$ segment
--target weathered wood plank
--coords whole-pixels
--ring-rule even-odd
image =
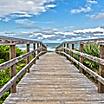
[[[13,94],[12,94],[8,97],[4,103],[7,104],[9,103],[14,104],[99,104],[104,102],[104,94],[97,93],[96,86],[86,77],[81,73],[79,73],[77,68],[63,57],[58,55],[54,53],[48,53],[43,56],[37,62],[37,64],[33,65],[30,70],[31,70],[30,73],[26,74],[19,84],[18,83],[17,90],[18,90],[17,93]]]
[[[63,54],[68,57],[74,62],[82,68],[85,70],[83,71],[85,71],[95,78],[97,80],[103,84],[104,86],[104,78],[99,75],[95,72],[90,69],[78,61],[69,55],[64,52],[60,52]]]
[[[12,79],[3,86],[0,90],[0,96],[1,98],[4,93],[6,91],[11,88],[12,85],[25,73],[27,69],[31,67],[33,64],[35,59],[36,61],[37,57],[44,53],[44,52],[45,51],[41,52],[38,54],[37,54],[35,58],[34,58],[22,69],[13,77],[12,78]]]

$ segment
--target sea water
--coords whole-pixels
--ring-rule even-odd
[[[60,44],[58,43],[43,43],[47,46],[47,50],[50,51],[55,51],[55,48]],[[23,50],[26,50],[26,45],[22,44],[24,45],[18,45],[16,46]],[[33,45],[31,43],[30,48],[30,50],[33,50]]]
[[[55,49],[58,45],[59,46],[60,43],[43,43],[47,46],[47,50],[50,51],[55,51]],[[18,45],[19,48],[23,50],[26,50],[26,45]],[[79,49],[79,44],[75,44],[74,47],[75,49]],[[30,48],[30,50],[33,50],[33,45],[31,43]],[[72,45],[70,43],[69,47],[72,48]]]

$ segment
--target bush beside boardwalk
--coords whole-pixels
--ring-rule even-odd
[[[98,44],[92,43],[88,43],[90,44],[85,44],[83,48],[83,53],[86,53],[93,56],[99,57],[100,53],[100,46]],[[83,64],[95,72],[98,73],[99,69],[99,64],[90,60],[84,58],[84,60]],[[84,74],[90,79],[97,84],[97,81],[87,73]],[[79,61],[80,56],[76,54],[73,54],[73,57]],[[78,66],[79,68],[79,66],[75,64],[77,68]],[[78,51],[80,50],[74,49]],[[69,51],[69,53],[70,53],[70,52]]]
[[[10,74],[10,69],[8,68],[4,70],[1,70],[0,73],[0,88],[5,84],[11,79]],[[0,46],[0,64],[4,62],[9,60],[9,46]],[[20,62],[19,62],[16,67],[17,68],[17,72],[21,70],[23,66],[24,68],[25,64],[25,60],[24,60]],[[27,52],[23,51],[17,47],[16,48],[16,55],[17,57],[25,53]],[[0,99],[0,104],[2,104],[5,99],[9,94],[9,91],[5,92],[4,96],[1,98]]]

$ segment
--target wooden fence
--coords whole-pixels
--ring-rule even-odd
[[[16,93],[16,81],[20,78],[27,72],[29,73],[30,72],[30,68],[34,63],[35,65],[36,60],[40,58],[38,57],[47,52],[47,48],[42,42],[29,40],[15,38],[1,37],[0,38],[0,45],[9,45],[10,47],[10,60],[1,64],[0,65],[0,70],[5,70],[5,68],[10,68],[11,72],[11,78],[0,90],[0,97],[2,97],[4,93],[10,89],[11,93]],[[16,57],[16,45],[18,44],[26,44],[27,48],[26,47],[27,52],[26,54]],[[28,60],[26,62],[26,66],[21,69],[17,74],[16,71],[16,64],[22,60],[24,60],[24,59]],[[31,52],[30,49],[30,44],[33,44],[33,49]],[[31,60],[30,61],[30,56],[33,55],[33,59]]]
[[[74,41],[68,42],[64,42],[57,47],[56,50],[57,53],[62,54],[68,58],[66,59],[69,59],[78,65],[79,65],[79,72],[84,73],[84,71],[91,75],[93,77],[98,81],[98,92],[100,93],[104,93],[104,47],[103,43],[104,39],[92,39],[90,40]],[[84,53],[83,52],[84,44],[88,44],[86,43],[95,43],[99,44],[100,48],[100,58]],[[99,64],[99,73],[97,73],[93,71],[89,68],[87,67],[83,64],[84,60],[85,59],[86,59],[90,60]],[[79,44],[80,48],[79,46],[79,51],[74,50],[75,47],[74,46],[75,44]],[[74,54],[75,54],[79,56],[79,61],[74,58],[73,55]]]

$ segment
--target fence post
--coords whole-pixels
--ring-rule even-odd
[[[27,44],[27,54],[30,50],[30,44]],[[28,55],[26,64],[28,64],[30,61],[30,55],[29,57]],[[28,67],[28,72],[29,74],[30,70]]]
[[[64,42],[63,44],[63,48],[65,48],[65,44]],[[65,53],[65,49],[63,50]]]
[[[36,50],[35,52],[36,48],[36,43],[34,43],[33,46],[34,53],[33,55],[34,59],[36,55]],[[34,60],[34,65],[36,62],[36,60]]]
[[[104,85],[102,83],[98,82],[98,92],[100,93],[104,93]],[[104,77],[104,65],[100,65],[99,68],[99,75],[103,77]],[[100,45],[100,58],[104,59],[104,45]]]
[[[39,48],[40,44],[41,43],[37,43],[37,49]],[[38,53],[39,55],[40,50],[37,50],[37,55]],[[36,58],[39,59],[39,57]]]
[[[74,50],[74,44],[72,44],[72,50]],[[72,58],[73,56],[73,51],[72,53]]]
[[[69,43],[67,43],[67,48],[69,48]],[[67,49],[67,54],[69,54],[69,51]]]
[[[16,46],[14,45],[10,45],[10,59],[12,59],[16,57]],[[16,74],[16,64],[12,66],[11,67],[11,78],[15,76]],[[11,93],[16,93],[16,82],[12,85],[11,89]]]
[[[84,52],[83,51],[84,44],[82,43],[80,43],[80,52]],[[80,60],[79,58],[80,62],[81,63],[83,64],[84,60],[84,57],[80,55]],[[80,67],[79,66],[79,71],[80,73],[84,73],[84,70]]]

